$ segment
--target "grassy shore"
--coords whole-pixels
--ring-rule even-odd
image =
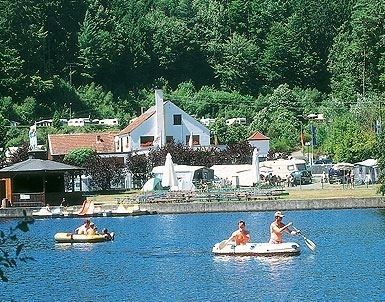
[[[291,188],[283,188],[290,194],[280,196],[279,199],[290,200],[304,200],[327,199],[363,198],[374,198],[382,196],[377,193],[379,187],[375,185],[367,186],[359,186],[352,188],[347,188],[347,186],[325,184],[324,186],[313,184],[315,185],[306,185],[299,187],[299,186]],[[140,191],[131,191],[123,193],[117,194],[96,195],[88,197],[97,203],[106,204],[115,204],[119,202],[126,202],[128,201],[135,202]]]
[[[328,185],[323,188],[310,188],[310,189],[305,186],[293,188],[288,188],[289,195],[283,197],[283,199],[295,200],[318,199],[324,199],[347,198],[369,198],[380,197],[381,195],[377,193],[378,189],[378,185],[367,186],[357,186],[353,188],[349,188],[341,186],[334,186]]]

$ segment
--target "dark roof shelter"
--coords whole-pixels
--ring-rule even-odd
[[[64,200],[67,205],[80,204],[82,200],[81,178],[80,181],[80,190],[75,192],[75,176],[81,176],[82,168],[48,160],[31,158],[0,170],[1,183],[0,188],[1,198],[7,198],[12,206],[20,206],[24,207],[31,206],[60,205]]]

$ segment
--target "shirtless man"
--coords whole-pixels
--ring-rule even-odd
[[[275,214],[275,220],[270,226],[270,231],[271,235],[269,243],[274,244],[278,244],[282,243],[282,239],[283,235],[284,232],[288,233],[292,235],[297,235],[296,231],[292,231],[288,229],[288,227],[293,224],[291,222],[286,225],[282,223],[282,219],[284,216],[281,211],[277,211]]]
[[[244,245],[248,242],[250,241],[250,237],[249,230],[248,232],[245,228],[245,223],[242,219],[238,224],[238,230],[232,233],[231,237],[229,238],[229,242],[230,240],[235,241],[235,244],[238,245]]]
[[[79,227],[75,230],[75,234],[87,234],[87,232],[90,227],[91,221],[88,219],[87,218],[84,222],[84,224]]]

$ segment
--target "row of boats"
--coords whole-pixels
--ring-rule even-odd
[[[249,243],[237,245],[234,241],[224,240],[213,245],[212,254],[220,256],[293,256],[301,254],[301,247],[295,242],[289,242],[277,244],[265,243]],[[140,209],[139,205],[131,205],[125,206],[120,203],[116,209],[104,210],[95,206],[92,201],[85,201],[80,209],[76,211],[68,211],[68,208],[59,207],[54,209],[47,207],[42,207],[39,211],[33,212],[33,217],[79,217],[102,216],[128,216],[152,214],[146,210]],[[90,234],[79,234],[60,232],[54,235],[55,241],[59,243],[94,243],[114,240],[114,233],[107,233],[88,235]],[[315,251],[316,247],[315,243],[304,236],[300,231],[296,229],[298,234],[304,239],[306,245],[310,250]]]
[[[212,254],[220,256],[295,256],[300,254],[301,252],[300,246],[294,242],[289,242],[278,244],[262,243],[248,243],[244,245],[236,245],[231,243],[227,244],[223,247],[220,246],[221,243],[216,243],[212,249]],[[60,232],[60,233],[55,234],[54,238],[57,243],[93,243],[111,241],[114,239],[114,233],[110,233],[113,235],[107,236],[104,234],[86,235]]]
[[[223,245],[224,241],[216,243],[212,249],[212,254],[219,256],[295,256],[301,254],[301,249],[298,243],[290,242],[277,244],[263,243],[248,243],[244,245],[236,245],[231,242]],[[54,238],[57,243],[94,243],[114,240],[114,233],[112,233],[108,236],[105,234],[85,235],[81,234],[65,233],[62,232],[55,234]],[[312,248],[307,244],[312,251],[316,250],[314,242],[314,248]]]
[[[32,212],[32,216],[35,218],[53,218],[76,217],[96,217],[101,216],[105,217],[116,216],[136,216],[143,215],[156,214],[155,212],[151,212],[145,209],[141,209],[139,205],[135,204],[131,205],[126,205],[120,204],[116,207],[113,207],[108,209],[97,206],[96,207],[92,201],[90,202],[85,202],[79,210],[75,207],[65,207],[61,206],[55,207],[45,206],[39,209]]]

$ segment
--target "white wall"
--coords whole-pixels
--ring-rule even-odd
[[[269,140],[252,140],[248,143],[253,147],[254,147],[258,148],[259,152],[259,157],[267,157],[267,155],[270,149],[269,146]]]
[[[174,104],[168,101],[165,105],[165,128],[166,136],[173,136],[176,143],[186,144],[186,136],[188,136],[192,133],[194,135],[199,135],[200,146],[206,146],[210,145],[210,133],[208,129],[203,125],[199,122],[190,116]],[[182,114],[182,125],[173,125],[173,114]]]

